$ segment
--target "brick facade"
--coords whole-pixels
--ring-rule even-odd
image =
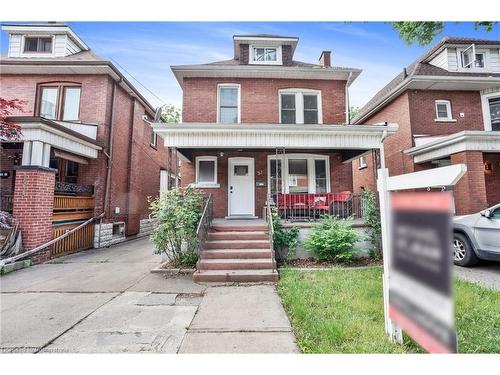
[[[157,196],[159,189],[160,169],[168,169],[167,160],[167,151],[163,144],[163,139],[159,136],[156,148],[150,147],[151,127],[142,118],[146,111],[143,105],[117,84],[116,88],[113,145],[113,157],[108,210],[104,222],[125,221],[128,235],[138,233],[140,219],[147,218],[149,214],[148,198]],[[37,89],[40,84],[52,82],[71,82],[81,85],[80,120],[84,123],[97,124],[97,140],[102,146],[104,152],[99,152],[97,159],[88,159],[88,165],[79,165],[78,183],[94,186],[96,203],[95,214],[103,212],[108,161],[104,151],[109,155],[109,143],[111,120],[113,81],[108,75],[2,75],[0,79],[1,95],[5,99],[19,98],[27,101],[24,113],[13,113],[13,115],[36,116]],[[7,185],[9,181],[2,181],[2,186]],[[114,213],[117,206],[121,212]],[[2,161],[5,153],[2,148]]]
[[[51,240],[52,238],[52,217],[54,198],[55,171],[53,170],[38,168],[24,168],[22,167],[16,170],[16,176],[13,207],[13,215],[22,232],[23,246],[25,250],[30,250]],[[44,262],[50,258],[50,248],[37,253],[31,260],[35,263]]]
[[[415,146],[413,139],[413,135],[447,135],[466,130],[484,130],[480,93],[475,91],[407,90],[375,114],[368,118],[364,123],[371,124],[383,122],[394,122],[399,124],[399,131],[385,141],[385,161],[391,176],[428,169],[434,166],[430,162],[415,164],[412,157],[405,155],[403,151]],[[483,153],[479,152],[466,152],[450,155],[452,164],[463,163],[467,165],[468,171],[455,188],[455,203],[457,214],[466,214],[476,212],[489,206],[500,202],[499,184],[500,176],[499,158],[498,154],[484,154],[484,162],[491,161],[492,171],[484,172]],[[373,186],[375,186],[374,170],[371,158],[367,157],[368,168],[358,171],[358,160],[352,162],[354,191],[359,191],[360,186],[369,186],[369,179],[373,177]],[[457,121],[445,122],[436,122],[435,100],[449,100],[451,104],[452,118]]]
[[[217,156],[217,183],[221,186],[218,188],[209,188],[203,189],[207,194],[211,193],[214,200],[214,216],[220,218],[228,215],[228,159],[232,157],[250,157],[254,158],[254,177],[255,183],[263,182],[265,186],[259,187],[255,186],[255,215],[261,218],[268,191],[268,155],[275,155],[275,151],[271,150],[267,151],[229,152],[224,151],[221,157],[219,151],[209,150],[201,150],[193,153],[193,163],[182,163],[181,172],[181,182],[184,187],[195,182],[195,158],[199,156]],[[311,150],[310,153],[321,155],[330,155],[331,192],[352,191],[352,177],[350,164],[343,164],[339,153],[327,153],[319,151],[318,152]]]
[[[222,83],[235,83],[241,85],[241,123],[279,123],[279,99],[278,90],[289,88],[303,88],[321,90],[323,120],[323,124],[340,124],[345,123],[345,89],[346,81],[318,80],[267,79],[257,79],[237,78],[232,79],[212,78],[185,78],[183,84],[183,122],[198,122],[215,123],[217,119],[217,84]]]

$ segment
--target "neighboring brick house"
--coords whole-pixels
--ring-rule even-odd
[[[95,225],[95,237],[92,232],[77,241],[68,241],[40,254],[39,260],[90,245],[105,246],[141,233],[150,228],[148,217],[148,197],[158,196],[161,178],[165,189],[168,177],[175,176],[176,157],[153,132],[149,121],[155,118],[155,110],[113,64],[98,57],[90,49],[65,23],[23,25],[6,24],[1,28],[9,34],[8,54],[0,58],[0,98],[25,100],[24,113],[14,113],[10,120],[22,126],[22,139],[16,142],[1,141],[1,178],[2,209],[12,210],[15,219],[20,223],[25,249],[36,247],[93,216],[104,214],[101,225]]]
[[[164,138],[167,146],[175,147],[184,158],[181,169],[182,185],[194,184],[214,196],[214,216],[220,218],[253,218],[262,217],[267,198],[276,200],[276,194],[299,196],[322,194],[352,191],[351,158],[378,146],[382,132],[382,127],[370,134],[371,127],[346,126],[348,115],[348,88],[362,70],[331,66],[331,52],[323,51],[318,65],[296,61],[293,57],[299,38],[273,35],[234,35],[234,59],[198,65],[172,66],[172,70],[183,90],[183,123],[169,126],[156,125],[154,130]]]
[[[359,112],[353,120],[353,124],[379,124],[388,121],[398,123],[399,129],[395,135],[385,141],[385,162],[391,176],[406,173],[453,164],[464,163],[467,167],[467,172],[454,188],[456,214],[466,214],[476,212],[500,202],[500,41],[446,37],[400,73],[371,99]],[[368,189],[375,190],[375,173],[378,163],[378,153],[366,153],[363,157],[352,162],[354,190]]]

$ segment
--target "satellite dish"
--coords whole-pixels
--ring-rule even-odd
[[[161,119],[161,115],[163,107],[158,107],[156,110],[154,118],[154,122],[162,122]]]

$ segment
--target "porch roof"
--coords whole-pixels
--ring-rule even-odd
[[[179,149],[222,149],[227,148],[266,149],[283,148],[299,150],[321,149],[328,150],[367,150],[380,148],[383,137],[394,134],[398,129],[398,124],[376,125],[317,125],[253,124],[249,123],[239,124],[193,123],[182,123],[176,124],[154,123],[152,125],[155,133],[159,134],[164,140],[165,147],[175,147]]]
[[[433,141],[408,149],[403,152],[413,157],[415,163],[421,163],[446,157],[457,152],[469,151],[500,152],[500,132],[490,131],[462,131],[444,137],[440,137]]]
[[[63,125],[57,122],[40,117],[9,117],[8,120],[21,125],[22,137],[18,142],[33,141],[38,141],[49,144],[53,147],[73,154],[90,158],[97,158],[97,154],[102,148],[97,141],[77,131]]]

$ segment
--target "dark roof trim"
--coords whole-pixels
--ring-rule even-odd
[[[58,130],[73,136],[100,147],[104,147],[101,143],[93,139],[73,130],[66,127],[56,122],[46,118],[38,116],[11,116],[6,118],[6,121],[14,123],[28,123],[39,122],[43,124],[48,125]]]
[[[156,112],[155,108],[148,101],[135,87],[115,66],[112,62],[104,60],[89,61],[89,60],[78,61],[74,60],[69,61],[64,61],[58,60],[54,61],[27,59],[26,61],[16,60],[6,60],[0,59],[0,66],[5,65],[32,65],[47,66],[56,65],[69,66],[73,65],[88,66],[105,66],[109,67],[119,76],[121,81],[125,82],[132,90],[144,104],[147,110],[149,109],[150,115],[154,116]]]

